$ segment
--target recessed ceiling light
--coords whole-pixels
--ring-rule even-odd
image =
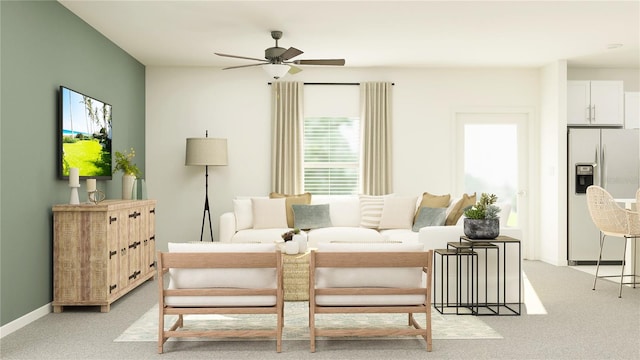
[[[614,49],[619,48],[623,46],[623,44],[617,43],[612,43],[607,45],[607,49]]]

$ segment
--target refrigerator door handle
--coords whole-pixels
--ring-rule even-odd
[[[594,165],[596,172],[595,181],[595,185],[601,186],[602,185],[601,180],[602,179],[601,174],[601,169],[599,155],[599,148],[597,145],[595,148],[595,154]]]
[[[601,163],[602,167],[601,178],[602,187],[605,188],[606,188],[606,180],[607,176],[606,167],[605,154],[606,146],[604,145],[602,146],[601,157]]]

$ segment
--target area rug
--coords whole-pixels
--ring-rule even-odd
[[[433,309],[432,314],[432,339],[502,339],[502,336],[477,317],[466,315],[442,315]],[[276,320],[275,315],[226,315],[185,315],[184,320],[184,329],[191,330],[220,329],[237,329],[244,328],[259,329],[272,328]],[[379,327],[390,327],[407,328],[407,316],[402,314],[322,314],[316,317],[316,325],[320,328]],[[308,302],[302,301],[285,301],[283,340],[309,340],[308,317]],[[113,341],[118,342],[157,341],[158,333],[158,305],[156,304]],[[211,341],[217,339],[203,338],[172,338],[168,341]],[[167,328],[175,321],[176,316],[165,316],[165,324]],[[424,327],[425,321],[423,316],[416,316],[416,320]],[[411,336],[398,336],[397,338],[411,338]],[[379,339],[390,339],[393,337],[385,337]]]

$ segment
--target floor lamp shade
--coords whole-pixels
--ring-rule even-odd
[[[186,148],[185,165],[196,165],[205,166],[209,165],[218,166],[225,166],[228,164],[227,151],[227,139],[211,138],[187,138]]]

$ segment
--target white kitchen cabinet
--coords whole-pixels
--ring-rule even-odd
[[[571,126],[624,126],[624,90],[622,81],[567,81],[567,124]]]
[[[640,128],[640,92],[625,92],[625,101],[624,105],[625,109],[625,128],[632,129],[636,129]]]

